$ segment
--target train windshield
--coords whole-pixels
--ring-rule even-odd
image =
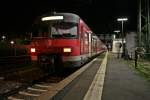
[[[33,35],[35,37],[43,37],[58,38],[77,38],[77,25],[76,23],[60,22],[57,22],[53,23],[48,23],[50,24],[44,23],[34,26]]]
[[[73,23],[54,23],[51,28],[51,34],[52,38],[77,38],[77,25]]]

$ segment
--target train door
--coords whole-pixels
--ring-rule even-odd
[[[96,38],[96,55],[98,52],[98,38]]]
[[[97,53],[99,53],[101,47],[100,46],[102,45],[100,40],[98,38],[97,40]]]
[[[91,42],[91,56],[93,56],[94,48],[93,49],[94,42],[93,35],[92,33]]]
[[[88,41],[89,37],[88,39],[89,35],[86,31],[84,34],[84,50],[86,57],[89,51],[89,43]]]
[[[92,49],[92,56],[96,54],[96,46],[97,48],[96,41],[97,41],[94,34],[93,36],[92,34],[92,47],[91,45]]]
[[[81,26],[80,39],[80,54],[83,55],[84,53],[84,44],[83,31],[83,26]]]
[[[80,38],[81,36],[80,40],[80,44],[81,44],[80,46],[81,50],[80,48],[81,52],[81,57],[83,61],[86,61],[89,56],[89,34],[86,30],[85,27],[81,27],[81,31],[82,29],[81,33]]]
[[[92,46],[91,48],[92,44],[92,37],[91,39],[92,35],[90,32],[88,35],[89,40],[88,38],[89,45],[88,49],[89,47],[89,52],[88,53],[90,58],[92,55]]]

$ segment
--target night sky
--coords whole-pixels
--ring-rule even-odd
[[[117,22],[117,18],[120,17],[124,16],[128,17],[129,21],[125,23],[125,30],[128,31],[136,31],[137,23],[137,0],[53,0],[40,0],[42,1],[35,0],[25,1],[19,0],[21,1],[11,0],[7,0],[3,1],[1,0],[0,3],[0,34],[4,33],[19,32],[25,32],[30,31],[32,23],[36,17],[41,15],[52,11],[61,12],[69,12],[78,14],[87,24],[96,34],[106,34],[111,33],[116,29],[120,28],[121,23]]]

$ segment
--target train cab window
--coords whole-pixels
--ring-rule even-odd
[[[73,23],[67,23],[63,22],[61,23],[54,23],[51,28],[51,32],[52,38],[77,38],[77,24]]]
[[[50,23],[41,23],[34,25],[32,32],[33,32],[33,37],[43,37],[58,38],[76,38],[78,37],[77,30],[77,23],[63,22],[52,22]]]

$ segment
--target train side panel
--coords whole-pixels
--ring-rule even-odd
[[[81,51],[81,55],[85,55],[84,56],[82,59],[86,60],[93,56],[94,56],[102,52],[101,46],[102,44],[101,40],[93,33],[85,23],[81,20],[80,21],[80,26],[79,24],[80,28],[78,29],[80,29],[79,33],[80,37],[80,41],[81,45],[80,44]]]

